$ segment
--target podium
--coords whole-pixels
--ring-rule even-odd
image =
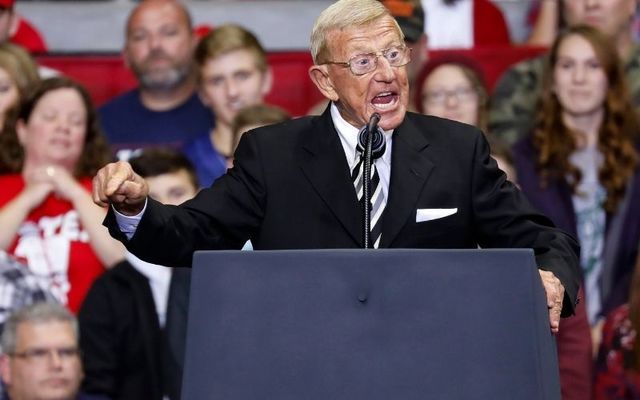
[[[561,399],[555,341],[550,331],[545,295],[531,250],[411,250],[405,249],[355,250],[239,251],[196,252],[194,258],[182,398],[186,400],[216,399],[233,400],[274,399],[280,400],[441,399]]]

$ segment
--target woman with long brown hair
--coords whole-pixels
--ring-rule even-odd
[[[581,245],[581,263],[583,271],[585,302],[590,323],[595,327],[601,320],[603,313],[624,302],[635,260],[639,238],[640,213],[637,207],[629,206],[640,199],[640,180],[636,139],[639,132],[637,116],[628,95],[623,71],[615,47],[604,35],[592,27],[577,26],[564,31],[555,41],[551,49],[544,76],[542,93],[539,101],[535,125],[530,137],[518,143],[514,148],[515,164],[521,187],[534,206],[547,215],[561,228],[577,236]],[[598,344],[597,328],[593,334]]]

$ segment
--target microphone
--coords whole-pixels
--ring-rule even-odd
[[[371,116],[367,125],[367,128],[370,133],[374,132],[376,129],[381,117],[379,114],[374,112]]]
[[[384,154],[386,147],[386,141],[383,132],[376,126],[381,117],[378,113],[374,113],[370,118],[369,122],[360,131],[358,135],[357,150],[364,155],[366,152],[368,136],[370,136],[372,152],[371,155],[374,160],[380,157]]]
[[[374,140],[374,136],[377,136],[378,148],[376,152],[376,158],[380,156],[384,153],[386,145],[384,135],[378,130],[377,125],[381,117],[378,113],[373,113],[370,118],[366,128],[363,132],[365,136],[364,140],[363,193],[363,248],[371,248],[370,223],[371,225],[371,211],[370,207],[371,199],[371,175],[372,153],[372,143]]]

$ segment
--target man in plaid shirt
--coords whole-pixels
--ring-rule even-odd
[[[5,321],[10,314],[16,310],[33,303],[42,301],[55,302],[51,294],[40,286],[36,277],[31,274],[27,267],[3,251],[0,251],[0,333],[2,331]]]

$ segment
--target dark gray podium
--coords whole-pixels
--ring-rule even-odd
[[[195,253],[187,340],[187,354],[183,385],[183,400],[219,399],[230,400],[269,399],[285,400],[456,399],[560,399],[560,393],[555,342],[550,330],[543,288],[530,250],[312,250],[306,251],[201,252]]]

